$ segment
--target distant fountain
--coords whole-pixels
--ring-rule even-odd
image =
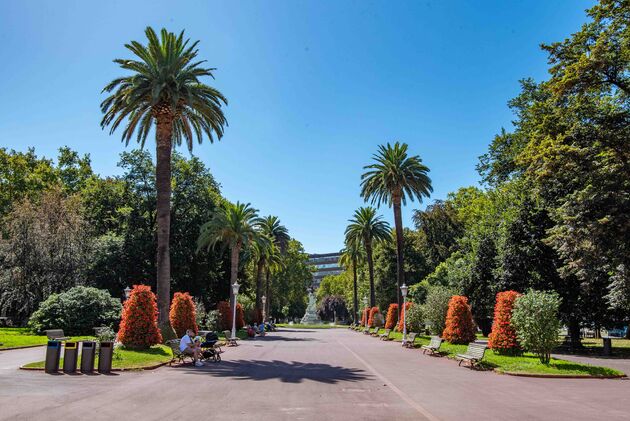
[[[305,314],[301,320],[301,324],[321,324],[322,322],[320,318],[317,313],[315,296],[312,289],[310,287],[308,290],[309,295],[308,296],[309,299],[307,308]]]

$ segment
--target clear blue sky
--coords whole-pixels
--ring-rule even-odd
[[[563,39],[585,22],[584,11],[592,1],[314,1],[192,1],[132,1],[0,1],[0,146],[21,150],[34,145],[38,154],[53,157],[62,144],[91,155],[94,169],[102,175],[118,174],[118,154],[125,149],[118,135],[110,136],[99,128],[101,87],[122,73],[111,60],[130,56],[123,45],[130,40],[144,41],[143,30],[147,25],[177,31],[184,29],[191,38],[200,40],[200,56],[217,69],[214,85],[228,97],[228,129],[221,143],[198,145],[194,151],[210,168],[228,199],[250,202],[264,214],[277,214],[308,252],[326,252],[341,249],[346,221],[363,202],[359,196],[359,176],[378,144],[398,139],[409,143],[411,152],[420,155],[431,170],[435,199],[443,198],[452,190],[479,182],[474,165],[500,127],[509,127],[512,117],[505,103],[519,92],[517,80],[530,76],[540,80],[546,77],[546,56],[537,45]],[[403,210],[405,225],[411,225],[411,209],[427,206],[416,202]],[[391,209],[382,206],[381,211],[391,223]]]

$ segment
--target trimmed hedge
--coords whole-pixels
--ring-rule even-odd
[[[396,303],[391,303],[389,306],[387,313],[385,325],[385,329],[394,329],[398,321],[398,304]]]
[[[404,305],[401,311],[400,317],[396,326],[396,331],[401,332],[403,331],[403,321],[405,320],[404,316],[404,312],[409,310],[413,305],[413,302],[409,301],[407,301]]]
[[[505,291],[497,293],[492,328],[488,343],[489,348],[499,354],[519,354],[523,351],[518,340],[516,330],[512,323],[512,312],[516,300],[521,294],[515,291]]]
[[[219,312],[219,330],[232,330],[232,312],[229,301],[220,301],[217,305],[217,309]],[[240,329],[245,326],[243,306],[238,302],[236,305],[236,329]]]
[[[162,342],[162,336],[157,324],[158,309],[156,296],[148,285],[134,285],[129,297],[124,304],[118,339],[121,343],[127,347],[134,348],[148,348]]]
[[[380,313],[380,312],[379,308],[375,306],[370,309],[369,317],[368,322],[368,326],[371,327],[375,327],[377,322],[376,317],[376,315]]]
[[[169,314],[169,319],[172,327],[179,338],[183,337],[188,329],[192,329],[196,335],[198,328],[196,321],[196,308],[192,298],[188,292],[176,292],[173,297]]]
[[[469,306],[467,297],[455,295],[450,299],[447,313],[446,326],[442,334],[442,338],[451,343],[456,344],[467,344],[476,340],[475,327],[470,306]]]

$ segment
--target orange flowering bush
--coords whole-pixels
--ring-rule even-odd
[[[475,328],[471,311],[467,297],[458,295],[451,297],[449,302],[446,321],[446,326],[442,334],[442,338],[451,343],[456,344],[466,344],[472,342],[476,339]]]
[[[157,319],[158,313],[156,296],[147,285],[134,285],[129,297],[125,302],[123,307],[122,318],[118,335],[118,339],[124,346],[134,348],[147,348],[151,346],[162,342],[162,336],[157,324]]]
[[[219,312],[219,328],[222,330],[232,330],[232,310],[229,301],[222,301],[217,304],[217,309]],[[241,304],[237,302],[236,309],[236,329],[240,329],[245,325],[243,308]]]
[[[196,323],[196,309],[192,298],[188,292],[180,293],[182,292],[176,292],[173,297],[169,314],[169,319],[172,327],[175,331],[178,337],[183,337],[187,329],[192,329],[196,334],[198,330],[198,327]]]
[[[516,300],[521,294],[515,291],[505,291],[497,293],[491,334],[489,336],[488,346],[496,352],[500,354],[518,354],[523,351],[518,341],[516,330],[512,324],[512,311]]]
[[[401,332],[403,331],[403,327],[404,313],[409,310],[412,306],[414,302],[407,301],[404,305],[402,311],[401,309],[400,317],[397,323],[396,327],[396,331]]]
[[[362,316],[360,325],[362,326],[366,326],[366,321],[368,318],[368,312],[369,310],[370,309],[366,308],[362,311]]]
[[[393,303],[389,305],[389,307],[387,313],[385,325],[385,329],[394,329],[397,323],[398,319],[398,305],[397,303]]]
[[[370,327],[374,327],[376,326],[375,321],[376,323],[375,316],[380,313],[379,310],[379,308],[375,306],[370,309],[368,322],[368,326]]]

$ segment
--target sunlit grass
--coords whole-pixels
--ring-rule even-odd
[[[48,338],[44,335],[36,335],[26,328],[0,328],[0,349],[7,348],[41,345],[46,345]],[[71,341],[93,340],[94,336],[72,336]]]

